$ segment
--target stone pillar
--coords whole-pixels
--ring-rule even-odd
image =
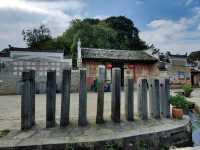
[[[22,89],[21,106],[21,130],[23,130],[30,129],[32,126],[32,118],[31,111],[32,113],[31,104],[31,93],[30,88],[31,90],[30,76],[30,72],[26,72],[28,71],[22,73],[22,80],[23,82]]]
[[[61,127],[65,127],[69,124],[69,120],[70,106],[70,95],[71,79],[71,69],[67,69],[69,70],[63,70],[62,86],[62,91],[61,106],[61,110],[60,125]]]
[[[159,119],[160,117],[160,98],[159,87],[160,83],[159,85],[159,80],[157,79],[150,79],[149,82],[149,100],[150,112],[150,116],[154,118]]]
[[[55,116],[56,102],[56,71],[48,71],[47,74],[47,94],[46,111],[46,127],[49,128],[54,127],[56,124]]]
[[[97,101],[97,112],[96,119],[96,123],[103,123],[104,121],[103,115],[104,109],[104,91],[105,75],[105,66],[100,65],[99,67],[98,65],[98,83],[97,90],[98,94]]]
[[[148,112],[147,97],[147,79],[142,78],[142,79],[139,80],[138,87],[138,111],[139,117],[143,120],[149,119],[148,118]]]
[[[160,79],[160,107],[161,115],[163,116],[165,109],[164,111],[165,107],[165,97],[164,99],[165,95],[165,89],[164,80],[162,79]]]
[[[87,124],[87,92],[86,77],[86,69],[80,69],[80,81],[79,96],[79,116],[78,125],[81,126],[86,126]]]
[[[119,68],[113,68],[112,71],[112,96],[111,111],[111,117],[112,121],[116,122],[120,122],[120,108],[121,92],[121,69]]]
[[[134,119],[134,106],[133,108],[134,102],[134,89],[133,84],[134,86],[133,77],[132,75],[126,75],[125,80],[125,88],[124,86],[125,90],[125,116],[127,121],[133,121]]]
[[[170,118],[170,100],[169,102],[170,98],[170,84],[169,79],[164,79],[164,98],[163,96],[164,100],[164,106],[163,113],[163,117],[168,118]]]
[[[35,125],[35,95],[36,91],[35,80],[35,70],[30,70],[30,77],[31,81],[30,79],[30,85],[31,99],[32,114],[32,125]]]

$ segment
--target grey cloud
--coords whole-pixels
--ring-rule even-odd
[[[70,21],[76,16],[77,18],[77,16],[81,17],[82,16],[82,12],[84,8],[84,4],[79,1],[75,2],[76,1],[63,1],[63,0],[58,2],[54,1],[51,2],[53,3],[49,3],[49,1],[38,2],[31,0],[32,1],[28,0],[26,3],[31,9],[30,11],[26,6],[20,7],[19,3],[18,6],[10,8],[11,7],[1,7],[0,10],[0,50],[8,46],[8,44],[11,44],[15,46],[20,46],[24,47],[25,45],[22,39],[22,37],[21,33],[24,28],[30,28],[37,27],[42,24],[44,24],[49,27],[53,36],[55,36],[59,35],[66,30],[66,29],[69,25]]]

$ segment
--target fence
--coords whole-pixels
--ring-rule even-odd
[[[170,95],[169,79],[150,79],[142,78],[138,80],[137,89],[137,94],[138,108],[139,118],[146,121],[149,117],[158,119],[162,116],[166,118],[170,118],[170,114],[169,93]],[[32,71],[26,71],[22,73],[22,79],[23,83],[22,87],[21,108],[21,130],[30,129],[35,125],[35,71],[31,70]],[[56,71],[47,71],[47,77],[46,104],[46,128],[50,128],[56,125],[55,115],[56,95]],[[62,87],[61,106],[60,127],[65,127],[69,125],[70,98],[71,76],[71,69],[66,69],[68,70],[63,70]],[[111,111],[111,120],[116,123],[120,122],[121,88],[121,72],[120,68],[112,68],[112,88]],[[86,74],[86,69],[80,69],[79,99],[79,109],[78,126],[87,126],[87,97]],[[100,65],[98,68],[97,104],[96,123],[99,124],[104,123],[104,94],[105,72],[105,67]],[[125,78],[125,116],[127,121],[134,121],[134,86],[133,88],[134,82],[133,77],[128,74]],[[148,111],[148,96],[149,98],[150,111]],[[150,115],[147,113],[150,112]]]

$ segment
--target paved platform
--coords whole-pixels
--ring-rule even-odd
[[[45,145],[63,144],[76,143],[94,142],[112,140],[122,139],[132,137],[148,135],[146,136],[155,134],[158,137],[156,134],[161,133],[166,138],[169,131],[169,136],[173,135],[173,138],[176,138],[176,134],[180,135],[181,133],[185,134],[186,131],[178,130],[181,128],[186,128],[187,131],[191,129],[187,129],[190,125],[189,118],[185,116],[183,120],[177,120],[165,119],[157,120],[151,119],[147,121],[136,120],[132,122],[123,121],[120,123],[114,123],[108,120],[105,124],[99,125],[94,124],[90,123],[87,127],[81,128],[76,127],[76,125],[72,124],[68,127],[64,129],[57,127],[51,129],[47,129],[36,126],[34,129],[26,131],[13,130],[6,136],[0,139],[0,148],[11,147],[36,146]],[[172,137],[169,137],[170,140],[172,140]],[[170,133],[172,131],[175,133]],[[167,143],[167,138],[165,142]]]
[[[5,96],[0,96],[0,130],[11,129],[20,129],[21,109],[21,96],[19,95],[9,95]],[[40,121],[44,121],[45,123],[46,117],[46,95],[44,94],[39,94],[37,95],[36,96],[36,122]],[[93,120],[95,120],[97,108],[97,93],[89,92],[88,91],[87,98],[87,115],[88,119]],[[70,120],[75,120],[76,122],[78,117],[79,99],[79,94],[77,93],[71,93],[70,110]],[[111,113],[111,93],[109,92],[105,92],[104,111],[104,113],[105,117],[110,119]],[[61,94],[57,94],[56,97],[56,117],[59,121],[61,109]],[[125,102],[124,97],[124,92],[122,92],[121,97],[121,114],[124,114],[124,107]],[[137,113],[137,93],[135,93],[134,105],[134,109],[136,115]]]

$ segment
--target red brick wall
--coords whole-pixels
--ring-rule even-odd
[[[159,70],[157,66],[157,64],[136,64],[132,65],[135,67],[131,68],[128,68],[128,64],[125,64],[124,66],[126,73],[127,71],[132,74],[133,74],[134,79],[136,80],[140,77],[148,77],[146,78],[153,76],[155,76],[159,75]],[[97,73],[98,65],[100,65],[103,63],[95,62],[83,62],[83,68],[84,66],[87,70],[87,85],[89,90],[90,90],[94,82],[94,81],[96,78]],[[105,63],[104,61],[104,64],[108,64],[110,63]]]

